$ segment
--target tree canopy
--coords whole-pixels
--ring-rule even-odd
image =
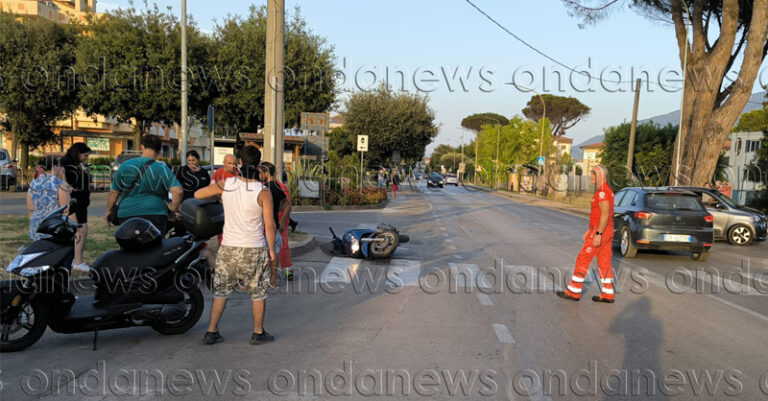
[[[464,118],[461,123],[461,126],[467,129],[469,129],[477,132],[481,130],[484,125],[493,124],[498,124],[505,125],[508,123],[508,119],[501,115],[494,113],[489,112],[485,113],[473,114]]]
[[[763,109],[759,109],[753,110],[740,116],[738,124],[736,126],[733,130],[733,132],[758,132],[768,130],[768,107],[764,107]]]
[[[5,125],[14,137],[13,152],[16,148],[16,143],[21,143],[23,148],[20,163],[23,168],[27,166],[27,150],[50,141],[54,138],[52,130],[56,121],[70,113],[77,107],[77,86],[72,83],[73,76],[71,68],[75,61],[75,27],[48,23],[32,19],[18,20],[16,15],[0,12],[0,105],[0,112],[6,115]]]
[[[565,135],[566,131],[574,126],[589,115],[591,109],[573,97],[566,97],[547,94],[541,96],[535,95],[529,100],[522,112],[525,117],[533,121],[538,121],[545,113],[547,119],[552,123],[552,136],[556,138]]]
[[[86,112],[114,117],[124,123],[133,118],[138,126],[145,130],[151,122],[170,124],[181,123],[180,22],[176,17],[155,7],[139,11],[132,9],[119,9],[102,17],[92,16],[88,27],[89,33],[78,40],[76,70],[78,74],[81,91],[80,103]],[[210,94],[197,73],[205,71],[210,47],[209,39],[201,34],[192,20],[187,26],[189,105],[190,114],[199,117],[205,116]]]
[[[644,185],[659,186],[664,185],[670,172],[669,164],[659,162],[670,160],[674,149],[674,143],[678,128],[670,124],[664,127],[660,127],[651,122],[637,125],[635,143],[633,172],[641,181]],[[604,146],[601,152],[601,163],[608,167],[612,180],[611,185],[620,187],[626,185],[626,165],[631,123],[623,123],[617,126],[610,127],[605,130]]]
[[[366,160],[384,165],[389,165],[394,151],[399,151],[402,160],[408,163],[412,163],[423,158],[426,146],[430,144],[437,135],[437,128],[434,121],[435,117],[434,111],[429,107],[427,98],[417,95],[391,92],[383,86],[372,92],[359,92],[352,94],[345,103],[346,112],[344,112],[345,128],[350,131],[355,138],[359,135],[369,135],[369,151],[366,155]]]
[[[735,123],[749,98],[760,67],[768,52],[768,0],[701,0],[684,2],[680,0],[562,0],[572,15],[582,18],[582,26],[595,23],[621,7],[627,5],[650,20],[673,23],[681,65],[687,64],[686,78],[684,82],[681,126],[682,156],[680,162],[681,168],[679,176],[684,184],[705,185],[714,174],[721,147]],[[692,29],[692,36],[687,33],[689,24]],[[676,178],[670,175],[670,184]]]
[[[255,132],[264,125],[264,106],[266,53],[266,7],[251,6],[249,15],[244,18],[239,16],[227,18],[215,29],[210,74],[214,98],[213,103],[217,111],[217,121],[241,131]],[[301,112],[325,112],[334,104],[336,93],[333,75],[335,58],[332,47],[327,44],[325,38],[311,33],[297,8],[291,20],[286,24],[285,43],[285,109],[284,120],[287,127],[299,126]]]

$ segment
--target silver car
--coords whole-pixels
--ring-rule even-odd
[[[709,213],[714,216],[714,231],[715,239],[726,240],[733,245],[740,246],[746,246],[757,240],[765,240],[767,235],[766,216],[758,210],[742,206],[727,196],[714,189],[685,187],[681,188],[699,194],[702,198],[702,202],[706,207]]]
[[[4,189],[6,188],[9,189],[16,185],[16,178],[17,176],[15,160],[12,160],[7,150],[5,149],[0,149],[0,187]]]

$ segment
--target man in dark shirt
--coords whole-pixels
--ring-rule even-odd
[[[276,170],[274,164],[267,162],[262,162],[259,167],[260,171],[260,179],[269,190],[272,196],[273,206],[274,220],[276,224],[275,243],[275,253],[278,254],[283,240],[287,241],[287,238],[282,238],[280,234],[280,228],[289,223],[286,221],[289,213],[284,213],[290,205],[285,194],[275,180],[274,176]],[[278,219],[282,215],[282,221]]]

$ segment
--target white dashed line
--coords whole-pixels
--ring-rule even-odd
[[[477,293],[476,294],[478,299],[482,305],[487,306],[492,306],[494,305],[489,296],[485,294],[479,292]]]
[[[501,324],[497,324],[493,323],[492,326],[500,342],[507,344],[515,344],[515,341],[511,334],[505,325]]]
[[[453,255],[452,254],[453,258],[458,259],[462,259],[464,258],[460,255]]]
[[[448,245],[448,249],[452,250],[456,250],[459,249],[455,246],[451,246],[453,245],[449,246]]]

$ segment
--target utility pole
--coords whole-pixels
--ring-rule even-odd
[[[181,0],[181,121],[179,137],[179,149],[181,165],[186,166],[186,160],[188,127],[187,104],[188,93],[187,80],[187,40],[186,29],[187,23],[186,0]]]
[[[275,165],[277,177],[281,177],[283,168],[283,155],[284,139],[283,135],[284,115],[284,36],[285,14],[285,0],[267,0],[267,30],[266,53],[265,92],[265,112],[263,160],[271,162]]]
[[[633,162],[633,157],[635,142],[637,122],[637,118],[639,105],[639,100],[641,84],[641,80],[637,78],[636,83],[634,102],[631,126],[627,159],[627,170],[629,175],[630,181],[633,176],[632,170]]]
[[[676,142],[675,161],[674,186],[678,186],[679,182],[679,174],[682,142],[684,141],[682,128],[683,124],[683,112],[685,101],[685,88],[687,80],[687,63],[689,47],[688,46],[688,27],[685,25],[685,45],[683,67],[683,84],[681,92],[680,114],[678,128],[678,133]],[[685,13],[688,18],[689,22],[692,21],[688,12],[688,7],[687,2],[684,0],[682,2]]]

